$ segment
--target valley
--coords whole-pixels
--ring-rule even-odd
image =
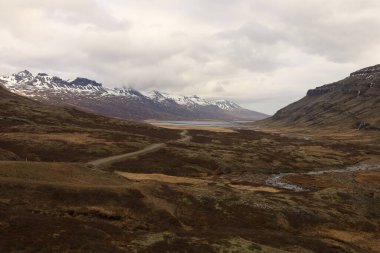
[[[380,0],[307,0],[219,0],[185,1],[163,0],[81,0],[0,0],[0,253],[380,253]]]
[[[302,118],[289,122],[278,116],[252,123],[195,122],[131,121],[103,116],[81,111],[75,108],[55,106],[12,93],[0,86],[0,252],[137,252],[192,252],[196,253],[285,252],[317,253],[334,252],[377,253],[380,249],[380,152],[379,131],[370,127],[358,129],[351,124],[306,126]]]
[[[29,160],[0,162],[0,219],[0,248],[6,252],[29,252],[47,249],[75,252],[208,252],[253,252],[377,252],[379,248],[378,232],[380,218],[377,214],[379,207],[379,169],[326,174],[310,173],[325,169],[344,168],[379,156],[379,149],[365,143],[355,144],[345,143],[337,144],[333,141],[318,141],[284,137],[276,134],[247,130],[233,129],[228,133],[192,129],[186,131],[191,140],[181,142],[181,130],[169,130],[174,138],[162,141],[166,144],[154,152],[136,154],[137,150],[131,150],[134,155],[106,167],[96,167],[83,163],[92,160],[51,162]],[[276,173],[295,173],[285,177],[286,182],[309,190],[296,191],[270,185],[266,181]],[[158,141],[154,138],[139,147],[141,151]],[[70,142],[69,135],[77,139],[77,133],[68,133],[65,128],[65,142]],[[8,129],[5,136],[9,136],[12,129]],[[91,141],[85,144],[91,147]]]

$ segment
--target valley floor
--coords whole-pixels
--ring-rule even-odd
[[[151,130],[158,133],[146,138],[140,132],[129,136],[118,130],[82,132],[68,130],[46,134],[35,130],[29,131],[17,129],[3,129],[0,135],[1,150],[0,178],[0,252],[237,252],[347,252],[374,253],[380,250],[380,148],[370,135],[367,140],[361,132],[358,138],[340,139],[313,135],[309,132],[304,134],[278,130],[262,131],[230,129],[226,131],[213,131],[187,128],[185,133],[180,134],[182,130]],[[38,148],[38,143],[48,145],[55,157],[60,155],[53,150],[73,147],[78,151],[74,154],[60,157],[59,162],[45,158],[46,149]],[[303,190],[297,191],[269,184],[267,180],[283,173],[290,173],[281,178],[282,182],[298,186]],[[318,171],[342,169],[358,164],[369,165],[367,170],[349,170],[345,172],[318,173]],[[123,159],[106,159],[106,163],[94,164],[88,162],[121,154]],[[157,143],[165,144],[150,152],[137,152]],[[24,149],[14,148],[19,140],[23,140]],[[94,152],[86,152],[85,145]]]

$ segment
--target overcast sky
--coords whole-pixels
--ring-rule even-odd
[[[341,79],[356,69],[380,63],[380,0],[140,0],[0,0],[0,74],[10,74],[25,69],[35,72],[44,72],[66,78],[81,76],[96,80],[109,87],[129,86],[141,90],[158,90],[175,94],[189,95],[194,94],[206,97],[230,99],[248,108],[272,114],[282,107],[304,96],[308,89]]]

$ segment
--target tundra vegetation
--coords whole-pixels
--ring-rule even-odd
[[[182,131],[88,114],[75,109],[48,106],[7,92],[0,87],[0,252],[195,252],[341,252],[374,253],[380,250],[379,232],[380,228],[380,171],[375,167],[379,164],[380,146],[373,131],[321,132],[307,132],[296,129],[285,129],[210,131],[191,129],[185,134],[192,137],[183,141]],[[109,166],[94,166],[87,163],[102,158],[136,151],[156,143],[164,143],[161,149],[120,161]],[[280,173],[292,173],[283,177],[284,182],[302,187],[303,191],[295,191],[269,185],[266,180]],[[360,163],[368,164],[375,169],[369,170],[309,174],[305,172],[343,168]]]

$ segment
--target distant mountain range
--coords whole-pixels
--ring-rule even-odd
[[[136,119],[145,120],[149,119],[162,120],[200,120],[204,119],[219,120],[242,120],[253,121],[266,118],[268,115],[246,109],[233,102],[226,100],[211,100],[203,99],[195,95],[191,96],[176,96],[163,93],[158,91],[146,92],[140,92],[134,89],[128,88],[108,88],[95,81],[84,78],[76,78],[75,80],[67,81],[61,78],[43,73],[35,75],[26,70],[13,75],[0,77],[0,83],[11,92],[45,103],[66,106],[72,106],[87,111],[108,116],[117,117],[128,119]]]
[[[257,124],[270,127],[277,126],[313,127],[336,128],[351,128],[373,130],[380,130],[380,65],[374,65],[351,73],[350,76],[340,81],[322,86],[308,91],[306,96],[300,100],[287,106],[279,111],[272,117],[256,123]]]

